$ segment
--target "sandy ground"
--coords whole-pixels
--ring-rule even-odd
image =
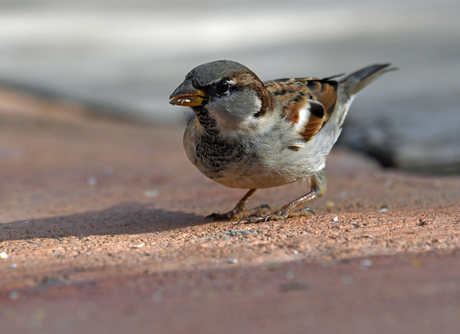
[[[127,333],[282,333],[460,333],[460,177],[428,177],[383,170],[370,160],[345,150],[335,149],[328,160],[329,190],[325,197],[314,201],[311,206],[318,215],[260,224],[239,225],[232,222],[207,222],[204,218],[207,214],[231,209],[245,191],[225,188],[205,178],[188,162],[182,147],[182,129],[131,124],[91,116],[79,107],[59,104],[0,91],[0,254],[0,317],[2,333]],[[253,200],[253,205],[268,203],[275,209],[308,190],[301,183],[260,191]]]

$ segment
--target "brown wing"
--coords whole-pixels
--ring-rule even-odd
[[[309,141],[315,134],[319,132],[324,125],[330,118],[335,108],[337,101],[337,82],[332,80],[312,78],[303,78],[299,79],[285,79],[270,81],[265,83],[267,89],[271,92],[282,102],[283,108],[283,115],[285,119],[297,125],[305,141]],[[304,112],[310,112],[309,117],[304,117]],[[308,118],[308,124],[300,123]]]

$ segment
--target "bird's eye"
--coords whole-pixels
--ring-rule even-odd
[[[218,94],[224,94],[228,91],[230,87],[228,81],[224,80],[221,80],[218,84],[217,82],[215,89]]]
[[[191,81],[193,87],[198,88],[199,88],[199,83],[197,79],[196,78],[192,79],[192,83]]]

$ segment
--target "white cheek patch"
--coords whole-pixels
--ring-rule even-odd
[[[242,121],[241,126],[248,129],[254,128],[260,126],[268,121],[266,118],[262,118],[256,117],[254,115],[261,110],[262,104],[261,100],[257,97],[259,96],[254,96],[254,101],[253,106],[250,106],[253,108],[245,119]]]
[[[256,96],[254,96],[254,98],[255,112],[256,112],[260,110],[262,106],[261,100]]]
[[[260,123],[260,119],[254,115],[261,110],[262,104],[261,100],[257,97],[259,96],[254,96],[254,100],[253,109],[251,112],[251,115],[248,117],[247,118],[245,122],[246,125],[252,124],[256,124]]]

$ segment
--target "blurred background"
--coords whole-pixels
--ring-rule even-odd
[[[317,76],[321,77],[350,72],[374,63],[391,61],[400,71],[390,73],[365,89],[355,101],[349,114],[340,143],[375,157],[384,165],[410,171],[435,174],[460,173],[460,0],[395,0],[377,1],[359,0],[303,1],[299,0],[261,1],[171,0],[167,1],[141,0],[82,0],[78,1],[54,0],[0,0],[0,86],[63,101],[82,104],[96,112],[141,122],[183,126],[183,109],[168,105],[168,96],[182,81],[187,72],[199,64],[219,59],[235,60],[249,67],[263,80],[285,77]]]

